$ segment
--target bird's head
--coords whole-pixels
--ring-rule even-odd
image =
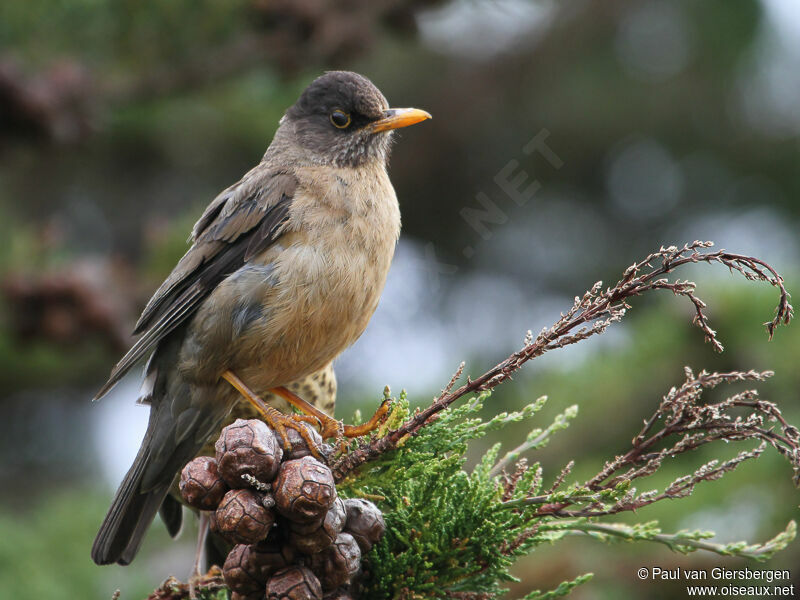
[[[305,89],[296,103],[288,109],[282,121],[282,128],[288,128],[302,152],[316,163],[329,164],[341,167],[358,166],[372,160],[385,162],[388,156],[392,131],[431,118],[430,114],[422,110],[410,108],[390,108],[384,96],[370,80],[356,73],[343,71],[331,71],[317,78]]]

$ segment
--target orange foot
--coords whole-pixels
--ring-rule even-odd
[[[389,411],[389,404],[386,399],[367,423],[357,426],[347,425],[330,417],[283,386],[270,389],[269,391],[283,398],[291,405],[306,414],[297,414],[287,415],[268,405],[250,389],[232,371],[227,370],[221,376],[241,393],[262,415],[265,421],[281,435],[286,450],[292,450],[285,428],[295,429],[302,437],[315,457],[321,460],[323,452],[300,423],[307,422],[318,427],[322,439],[335,438],[342,447],[344,437],[351,438],[363,436],[377,428],[385,418]]]
[[[339,440],[343,437],[353,438],[362,436],[376,429],[388,413],[389,409],[388,401],[384,401],[368,422],[358,426],[347,425],[330,417],[289,390],[284,387],[271,388],[270,392],[281,397],[294,407],[307,415],[311,415],[320,425],[320,435],[325,439],[333,437]]]
[[[359,437],[377,429],[389,412],[389,401],[384,400],[369,420],[361,425],[347,425],[330,417],[323,412],[283,386],[274,388],[269,391],[285,400],[304,414],[286,415],[265,402],[254,392],[232,371],[228,370],[222,374],[222,378],[236,388],[243,397],[255,407],[267,423],[281,435],[285,450],[291,450],[292,446],[286,433],[286,428],[294,429],[302,436],[315,458],[322,458],[322,450],[314,441],[306,428],[301,423],[310,423],[317,426],[323,439],[335,438],[341,447],[343,447],[343,438]]]
[[[280,434],[285,450],[291,450],[291,444],[285,428],[290,428],[296,430],[307,444],[309,449],[316,459],[322,459],[322,452],[311,436],[309,431],[300,424],[307,421],[321,428],[319,420],[315,416],[303,415],[286,415],[266,403],[251,390],[232,371],[228,370],[222,374],[222,378],[229,382],[249,402],[261,413],[264,421]]]

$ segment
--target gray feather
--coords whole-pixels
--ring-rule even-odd
[[[208,208],[196,225],[194,243],[149,302],[138,322],[134,332],[143,334],[112,370],[108,380],[95,396],[95,401],[105,395],[136,364],[150,355],[160,341],[193,315],[199,305],[213,290],[220,281],[241,267],[248,260],[271,245],[281,234],[288,215],[296,184],[294,177],[287,174],[257,168],[236,185],[225,192]]]

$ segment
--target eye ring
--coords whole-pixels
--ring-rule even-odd
[[[339,108],[333,110],[330,114],[330,120],[333,125],[338,128],[341,129],[347,128],[351,123],[351,119],[350,114],[345,112]]]

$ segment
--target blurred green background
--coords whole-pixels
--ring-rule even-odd
[[[0,355],[0,597],[21,599],[109,598],[118,586],[124,599],[143,598],[170,573],[185,579],[193,550],[193,522],[175,543],[156,522],[132,567],[96,567],[89,558],[90,543],[144,430],[148,410],[133,405],[139,381],[133,376],[97,405],[88,401],[130,341],[128,333],[143,304],[183,251],[188,230],[210,199],[259,160],[283,112],[311,79],[329,68],[347,68],[369,76],[395,106],[416,106],[432,112],[434,120],[400,133],[390,167],[403,212],[404,232],[381,305],[364,337],[338,361],[340,418],[374,406],[385,383],[423,404],[443,386],[461,359],[475,376],[519,347],[526,333],[551,324],[594,280],[614,281],[626,266],[659,246],[701,239],[766,260],[783,274],[790,292],[800,288],[798,225],[800,218],[800,14],[793,0],[690,1],[380,0],[206,0],[92,1],[13,0],[0,4],[0,285],[2,293]],[[681,383],[683,365],[708,369],[775,369],[776,377],[760,387],[763,397],[780,402],[789,421],[800,422],[797,327],[779,330],[770,343],[761,324],[771,318],[777,295],[768,286],[746,283],[721,268],[699,266],[678,275],[695,279],[727,351],[717,356],[691,325],[691,305],[668,296],[637,299],[627,321],[600,337],[538,359],[493,396],[487,410],[497,412],[547,393],[551,400],[541,422],[577,402],[580,416],[539,455],[551,480],[570,458],[577,461],[569,482],[591,475],[626,445],[669,387]],[[660,519],[666,528],[713,528],[721,541],[768,539],[798,515],[799,495],[786,462],[769,452],[721,481],[700,486],[691,498],[646,508],[636,519]],[[603,546],[589,539],[576,538],[536,552],[518,565],[510,599],[592,570],[596,580],[575,592],[574,598],[685,598],[681,583],[640,582],[635,575],[639,566],[694,567],[757,565],[698,553],[687,558],[653,546]],[[731,458],[740,448],[722,447],[677,461],[644,485],[663,485],[714,457]],[[800,584],[800,542],[766,564],[789,569]],[[512,428],[503,438],[515,446],[527,432]],[[509,196],[507,179],[526,196]],[[487,201],[495,207],[476,222]]]

